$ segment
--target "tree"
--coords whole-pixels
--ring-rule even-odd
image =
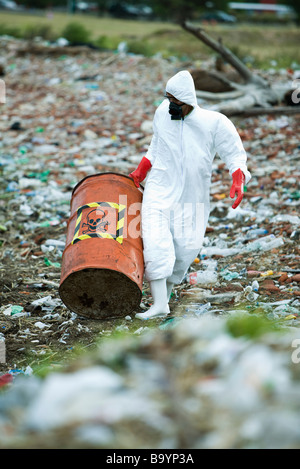
[[[219,54],[228,63],[236,70],[242,79],[243,83],[237,83],[227,80],[227,83],[233,91],[226,93],[220,93],[219,97],[217,93],[197,92],[197,96],[203,98],[216,100],[220,99],[221,102],[214,109],[228,116],[243,114],[246,115],[271,114],[300,114],[298,94],[299,89],[291,89],[290,83],[276,84],[272,84],[260,76],[250,71],[244,63],[231,51],[227,47],[223,45],[221,40],[217,41],[212,38],[201,28],[193,25],[187,22],[183,22],[181,26]],[[282,103],[289,104],[283,107]]]
[[[105,13],[109,10],[108,9],[110,3],[109,0],[98,0],[96,1],[98,8],[98,14],[101,15],[104,13]]]
[[[298,1],[292,0],[283,0],[283,3],[293,8],[296,13],[297,17],[297,22],[299,26],[300,24],[300,4],[299,0]]]

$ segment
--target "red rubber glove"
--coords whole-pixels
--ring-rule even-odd
[[[7,373],[1,376],[0,377],[0,387],[2,387],[12,382],[13,380],[13,376],[11,374]]]
[[[141,161],[136,170],[129,174],[129,176],[133,179],[136,186],[136,187],[140,187],[140,182],[142,182],[146,177],[147,173],[152,166],[150,161],[145,157],[143,157]]]
[[[239,205],[243,198],[244,192],[244,187],[245,177],[241,169],[237,169],[232,175],[232,186],[230,190],[230,197],[233,198],[237,195],[237,198],[233,204],[232,207],[234,210]]]

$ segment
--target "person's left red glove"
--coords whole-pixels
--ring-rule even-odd
[[[232,206],[233,209],[237,208],[238,204],[239,205],[243,198],[244,192],[244,188],[245,176],[241,169],[237,169],[232,175],[232,186],[230,190],[230,197],[233,198],[237,195],[237,197],[235,201]]]
[[[136,187],[140,187],[140,182],[141,182],[145,179],[148,172],[151,167],[152,166],[150,161],[145,157],[143,157],[141,161],[136,170],[129,174],[129,176],[133,179],[136,186]]]

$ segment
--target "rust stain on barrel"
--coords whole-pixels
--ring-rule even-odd
[[[128,227],[133,219],[136,226],[140,223],[140,210],[128,211],[129,207],[140,207],[142,202],[142,190],[137,189],[130,177],[121,174],[110,172],[88,176],[78,183],[73,190],[70,208],[70,216],[67,228],[67,240],[62,259],[62,267],[59,293],[62,300],[69,309],[80,315],[95,319],[106,319],[124,316],[138,308],[141,300],[144,268],[142,238],[138,232],[131,233]]]

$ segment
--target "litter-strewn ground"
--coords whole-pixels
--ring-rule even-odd
[[[208,270],[217,277],[211,285],[182,283],[175,288],[171,303],[171,317],[165,320],[139,321],[132,314],[120,319],[97,321],[78,317],[63,305],[58,294],[61,260],[65,240],[71,190],[85,175],[114,170],[128,175],[144,155],[151,138],[151,121],[155,108],[162,98],[166,80],[181,68],[189,68],[190,64],[132,55],[102,53],[90,51],[76,55],[18,55],[18,41],[1,38],[8,100],[0,115],[0,169],[1,173],[0,220],[1,263],[0,270],[0,338],[6,349],[6,360],[0,363],[0,385],[4,387],[0,402],[0,447],[31,447],[175,448],[230,447],[299,447],[299,368],[297,352],[300,311],[299,226],[299,116],[261,117],[234,120],[247,150],[252,178],[241,206],[233,212],[229,195],[230,179],[220,158],[215,159],[211,196],[211,215],[203,249],[189,271]],[[248,327],[261,327],[254,322],[244,328],[238,319],[230,329],[227,321],[238,314],[240,318],[262,319],[283,331],[248,337]],[[145,308],[152,302],[146,283],[141,308]],[[76,349],[94,352],[78,361],[73,354]],[[271,79],[290,80],[292,71],[282,72]],[[66,373],[56,373],[64,363],[73,363]],[[43,380],[40,376],[50,370],[54,372]]]
[[[270,332],[255,339],[234,335],[234,324],[226,326],[226,322],[220,318],[204,317],[183,320],[176,326],[167,330],[153,329],[145,332],[139,337],[129,334],[118,340],[104,339],[98,351],[83,357],[64,371],[51,373],[43,380],[35,376],[17,376],[13,384],[0,398],[0,410],[1,448],[103,448],[134,449],[150,448],[154,449],[245,448],[299,448],[300,435],[298,422],[300,417],[299,398],[300,375],[299,370],[299,334],[297,329],[288,330],[284,333]]]

